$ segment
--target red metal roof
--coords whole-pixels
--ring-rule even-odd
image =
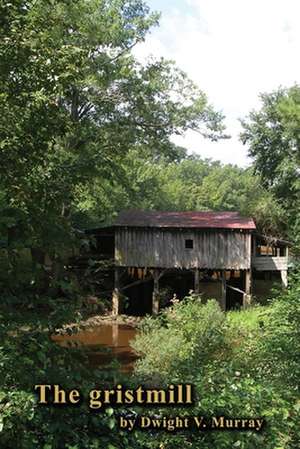
[[[155,227],[159,228],[163,227],[168,228],[206,228],[241,229],[254,230],[256,227],[253,219],[248,217],[241,217],[238,212],[229,212],[225,211],[221,212],[197,212],[199,211],[191,212],[145,211],[136,210],[121,211],[113,225],[118,226],[147,227]]]

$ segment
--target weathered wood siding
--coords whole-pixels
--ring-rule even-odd
[[[250,233],[244,233],[237,231],[226,231],[218,230],[214,231],[196,230],[171,230],[149,229],[120,228],[116,230],[115,239],[115,256],[116,264],[120,266],[147,267],[170,268],[185,268],[230,269],[250,269],[251,265],[251,237]],[[185,242],[188,238],[193,240],[193,249],[185,249]]]
[[[287,270],[288,268],[288,258],[286,257],[278,257],[264,256],[260,256],[258,257],[254,257],[252,261],[252,265],[256,270],[261,271],[276,271]]]

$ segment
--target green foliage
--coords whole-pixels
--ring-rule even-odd
[[[257,433],[252,431],[240,432],[221,431],[209,432],[179,432],[175,434],[161,432],[154,435],[150,441],[142,435],[137,436],[147,448],[158,448],[189,447],[207,449],[214,447],[225,449],[240,447],[246,449],[273,448],[296,449],[299,441],[299,397],[297,393],[299,374],[299,278],[288,292],[270,306],[226,314],[220,310],[214,300],[205,304],[194,298],[190,298],[155,319],[148,318],[142,325],[141,333],[137,336],[134,346],[142,356],[136,366],[136,371],[142,379],[159,382],[164,385],[166,381],[190,382],[194,385],[197,399],[191,409],[176,409],[173,415],[188,416],[203,416],[208,419],[213,416],[246,417],[264,417],[266,425],[263,431]],[[157,414],[165,415],[169,413],[166,409],[161,409]]]
[[[298,243],[299,228],[300,186],[299,170],[300,166],[300,142],[299,137],[300,115],[300,88],[298,84],[288,88],[280,88],[275,91],[261,95],[262,106],[260,110],[251,112],[246,120],[242,121],[244,130],[241,136],[242,142],[249,144],[249,154],[253,157],[255,170],[261,177],[264,184],[278,199],[285,211],[290,229],[290,239]]]
[[[227,321],[232,329],[236,328],[240,328],[240,331],[252,331],[250,330],[257,331],[261,323],[263,323],[265,318],[269,311],[269,308],[264,306],[256,305],[252,307],[244,310],[242,312],[233,310],[227,312]]]
[[[143,148],[136,150],[130,150],[119,167],[122,173],[117,182],[113,184],[108,180],[91,184],[87,189],[81,191],[78,195],[77,211],[74,216],[77,222],[88,227],[98,226],[102,217],[108,223],[112,221],[117,212],[125,208],[168,210],[225,210],[238,211],[243,215],[254,216],[259,230],[265,233],[281,234],[286,228],[284,209],[279,205],[273,194],[262,187],[258,176],[254,176],[252,169],[244,169],[231,165],[225,165],[209,160],[204,160],[196,154],[188,156],[182,153],[178,160],[172,161],[164,156],[158,157]]]
[[[300,271],[298,268],[290,280],[289,289],[283,292],[275,299],[265,322],[264,338],[260,343],[260,349],[263,355],[262,359],[263,361],[262,368],[263,372],[267,372],[270,377],[286,388],[293,389],[299,393],[300,363]]]
[[[0,446],[7,449],[183,448],[256,449],[297,449],[300,438],[297,422],[299,416],[298,381],[300,373],[299,322],[299,277],[269,308],[226,316],[212,299],[205,304],[192,296],[155,318],[146,319],[134,346],[141,355],[135,373],[147,382],[190,382],[194,384],[198,397],[193,410],[195,414],[265,416],[269,424],[264,432],[183,434],[129,434],[116,431],[116,412],[110,409],[98,415],[90,412],[86,406],[57,408],[36,406],[33,384],[58,384],[68,389],[80,386],[84,397],[91,388],[115,379],[116,372],[106,373],[90,368],[87,358],[79,348],[61,348],[50,339],[56,328],[81,318],[76,312],[77,284],[66,273],[64,261],[79,242],[75,228],[109,223],[120,209],[130,207],[171,210],[237,210],[246,215],[254,215],[262,232],[283,234],[289,226],[295,241],[299,231],[299,86],[262,95],[262,110],[250,114],[242,139],[249,144],[255,170],[222,164],[188,154],[171,142],[171,136],[192,129],[213,140],[225,137],[222,116],[209,105],[206,95],[169,61],[151,59],[143,65],[136,61],[131,50],[159,20],[141,0],[35,0],[0,1],[0,165],[0,285],[2,296],[0,335]],[[88,268],[90,277],[100,268],[96,265]],[[44,316],[33,313],[28,321],[28,311],[39,309]],[[183,416],[192,411],[178,410]]]
[[[133,344],[135,350],[141,355],[141,359],[136,362],[136,373],[146,376],[157,376],[161,379],[166,379],[168,383],[183,379],[187,380],[195,375],[195,370],[204,369],[210,357],[217,357],[225,345],[223,329],[225,318],[216,301],[211,300],[206,305],[201,307],[199,298],[188,297],[183,301],[162,313],[158,320],[148,319],[142,324],[142,333]]]
[[[147,432],[121,432],[116,429],[116,411],[109,409],[96,414],[89,411],[86,403],[76,407],[38,407],[33,390],[33,384],[59,384],[68,390],[80,386],[81,393],[86,398],[90,389],[112,381],[116,374],[97,370],[90,367],[84,354],[79,348],[62,348],[53,343],[45,331],[46,321],[32,320],[29,330],[19,330],[20,324],[12,316],[2,316],[0,362],[0,406],[1,410],[0,431],[0,445],[8,449],[32,449],[38,447],[55,449],[116,447],[156,449],[161,446],[167,449],[185,446],[202,449],[240,447],[246,449],[272,448],[296,449],[299,439],[299,402],[297,392],[299,372],[299,277],[296,276],[291,288],[271,306],[227,314],[221,311],[215,301],[211,300],[205,304],[195,296],[190,297],[154,318],[146,318],[134,346],[140,353],[141,359],[136,368],[138,379],[132,381],[158,385],[173,382],[190,382],[194,385],[196,400],[192,408],[172,408],[172,414],[183,416],[213,416],[254,417],[263,416],[267,422],[265,429],[258,433],[252,431],[238,432],[221,431],[209,432],[153,432],[150,439]],[[49,317],[49,323],[59,325],[69,319],[66,314],[69,309],[60,308],[55,316]],[[156,408],[155,416],[170,415],[170,409]],[[148,410],[143,410],[143,414],[153,413]]]
[[[260,110],[251,112],[247,121],[243,121],[244,131],[241,137],[244,142],[249,144],[250,148],[250,155],[254,157],[256,170],[261,174],[263,180],[267,186],[273,186],[280,197],[292,199],[299,189],[297,171],[299,164],[299,145],[300,95],[300,87],[296,85],[286,89],[281,88],[269,94],[266,93],[261,95],[262,106]]]
[[[0,159],[2,170],[0,186],[1,236],[12,249],[16,247],[16,238],[9,238],[9,229],[14,228],[19,234],[18,242],[25,247],[40,248],[56,255],[72,244],[74,215],[80,211],[87,190],[97,188],[101,190],[103,182],[109,190],[122,174],[122,159],[130,149],[146,145],[149,152],[172,154],[174,146],[170,141],[170,136],[190,128],[196,129],[213,139],[223,136],[222,116],[211,108],[204,94],[173,64],[164,60],[150,60],[143,66],[135,60],[131,52],[132,47],[143,40],[149,29],[157,23],[157,18],[141,0],[103,0],[40,1],[19,0],[15,2],[2,2],[0,6],[1,20],[0,49],[1,64],[0,89],[0,112],[2,118],[0,132]]]
[[[110,408],[94,413],[89,410],[87,400],[90,390],[113,382],[118,371],[103,371],[91,367],[84,351],[78,347],[64,347],[59,346],[51,340],[51,335],[56,327],[70,320],[70,307],[61,306],[56,302],[56,314],[50,313],[44,318],[38,315],[33,315],[30,322],[24,313],[20,320],[16,320],[16,314],[8,315],[7,311],[2,311],[0,330],[0,446],[6,449],[34,449],[38,448],[59,449],[68,449],[76,447],[78,449],[110,447],[139,448],[139,443],[132,441],[132,436],[115,431],[116,421],[116,411]],[[73,388],[79,389],[84,400],[79,406],[46,406],[38,405],[34,391],[34,384],[58,384],[67,391]],[[120,381],[122,376],[118,374]]]

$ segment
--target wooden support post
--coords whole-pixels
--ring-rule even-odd
[[[252,274],[251,269],[245,271],[245,293],[243,297],[243,307],[245,308],[251,304],[251,297],[252,285],[251,287],[252,281]]]
[[[283,286],[286,287],[288,286],[288,274],[287,270],[281,270],[281,277]],[[284,250],[284,254],[287,259],[287,264],[288,262],[289,249],[287,245]]]
[[[226,271],[223,270],[221,273],[222,288],[221,301],[220,305],[222,310],[225,311],[226,309]]]
[[[114,278],[114,288],[112,298],[112,313],[113,315],[117,315],[119,314],[120,298],[120,269],[119,267],[115,267]]]
[[[200,273],[198,268],[196,268],[194,274],[194,292],[197,294],[201,293],[200,292],[200,287],[199,283],[200,279]]]
[[[152,299],[152,314],[157,314],[159,311],[159,270],[157,269],[155,269],[153,273],[153,279],[154,281]]]
[[[256,257],[256,239],[255,235],[252,235],[252,257]],[[250,240],[251,238],[251,233],[250,235]]]
[[[281,275],[282,285],[286,288],[288,285],[288,278],[287,274],[288,274],[287,270],[281,270]]]

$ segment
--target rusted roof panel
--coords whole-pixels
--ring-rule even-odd
[[[241,229],[254,230],[256,227],[253,219],[248,217],[241,217],[238,212],[229,212],[225,211],[219,212],[185,212],[151,211],[131,210],[121,211],[115,221],[114,226],[143,227],[170,228],[208,228],[231,229]]]

